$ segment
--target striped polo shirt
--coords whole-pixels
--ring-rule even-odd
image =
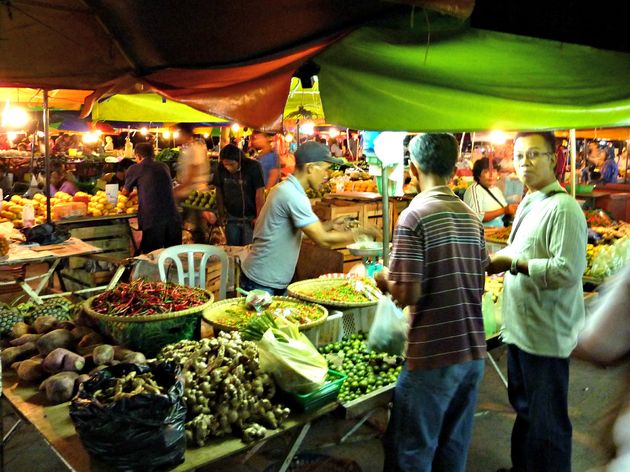
[[[438,186],[417,195],[406,210],[401,213],[395,230],[389,270],[390,280],[398,282],[421,281],[422,295],[415,305],[410,306],[411,322],[407,351],[407,365],[410,370],[440,368],[485,357],[486,348],[481,307],[485,278],[484,271],[489,262],[486,251],[483,227],[477,215],[446,186]]]

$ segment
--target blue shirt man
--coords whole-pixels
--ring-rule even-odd
[[[332,157],[327,146],[316,142],[306,142],[295,152],[296,166],[295,173],[271,190],[258,218],[254,230],[252,250],[242,264],[241,287],[246,290],[261,289],[273,295],[280,295],[284,294],[293,277],[299,254],[303,232],[317,244],[323,247],[329,247],[336,244],[349,243],[354,240],[354,233],[350,231],[340,231],[332,228],[340,222],[334,221],[323,224],[313,212],[305,190],[309,188],[318,189],[326,175],[327,167],[332,163],[341,163]],[[358,229],[359,233],[364,233],[376,237],[380,232],[375,229]]]

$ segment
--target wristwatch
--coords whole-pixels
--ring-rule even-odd
[[[514,257],[512,260],[510,269],[509,270],[510,274],[515,275],[519,274],[518,273],[518,268],[517,266],[518,262],[518,258]]]

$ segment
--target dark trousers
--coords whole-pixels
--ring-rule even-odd
[[[524,352],[514,345],[508,344],[508,393],[510,402],[517,414],[511,437],[511,450],[512,466],[516,472],[571,472],[572,427],[568,414],[569,359],[563,358],[547,357],[534,355]]]
[[[253,281],[246,276],[245,273],[241,272],[239,282],[240,288],[246,291],[256,290],[262,290],[267,292],[273,296],[285,296],[287,292],[286,289],[278,289],[261,285]]]
[[[437,369],[408,371],[405,364],[400,374],[395,388],[392,412],[383,442],[385,453],[384,472],[465,472],[468,449],[471,437],[478,387],[483,377],[484,367],[484,360],[476,360]]]
[[[142,229],[142,238],[139,250],[140,253],[145,254],[161,248],[165,248],[182,244],[182,232],[181,221],[175,220],[172,222],[152,225],[151,227]]]
[[[226,243],[230,246],[243,246],[251,244],[253,240],[253,231],[252,222],[253,218],[235,218],[233,219],[228,217],[226,225]]]

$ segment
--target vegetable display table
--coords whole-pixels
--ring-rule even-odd
[[[3,394],[24,421],[29,421],[45,439],[69,470],[84,471],[106,471],[111,470],[107,465],[94,461],[83,447],[70,418],[68,410],[69,403],[52,406],[44,406],[45,396],[32,387],[20,385],[14,373],[4,372],[3,377]],[[243,443],[239,438],[231,437],[215,440],[200,448],[190,448],[186,450],[185,462],[173,470],[178,472],[191,471],[219,460],[251,449],[249,457],[264,445],[265,441],[277,435],[297,430],[297,434],[288,451],[280,471],[286,470],[307,434],[313,421],[337,408],[338,404],[334,402],[312,412],[291,415],[280,429],[268,431],[266,437],[259,441],[248,444]]]
[[[4,259],[0,261],[0,266],[14,266],[25,265],[33,263],[50,262],[51,264],[48,271],[43,274],[28,277],[23,280],[0,282],[0,285],[19,284],[26,293],[32,298],[37,299],[40,293],[48,283],[51,277],[55,272],[62,259],[75,256],[85,256],[102,252],[100,248],[74,237],[72,237],[62,243],[44,246],[24,246],[16,244],[11,245],[8,256]],[[28,281],[40,280],[38,285],[34,290],[29,286]]]

